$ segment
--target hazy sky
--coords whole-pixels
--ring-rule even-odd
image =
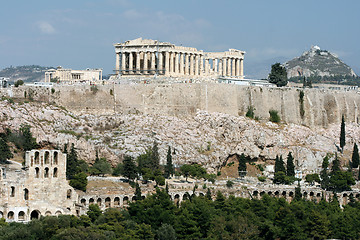
[[[259,66],[272,63],[277,60],[282,61],[298,56],[312,45],[318,45],[322,48],[335,53],[360,75],[360,0],[354,0],[262,0],[184,0],[180,1],[162,0],[145,0],[141,1],[119,0],[63,0],[59,1],[25,0],[3,1],[0,10],[0,69],[10,66],[34,64],[45,66],[61,66],[74,69],[103,68],[105,74],[112,73],[115,66],[115,54],[113,44],[140,37],[160,40],[207,51],[223,51],[233,48],[246,51],[244,74],[260,71]]]

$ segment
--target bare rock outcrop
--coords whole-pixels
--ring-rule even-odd
[[[147,115],[138,113],[130,114],[95,115],[89,114],[76,114],[55,106],[43,103],[11,103],[7,101],[0,101],[0,107],[2,111],[0,116],[1,128],[17,129],[24,124],[28,124],[37,140],[48,141],[61,149],[65,143],[74,143],[81,158],[89,162],[93,162],[95,158],[95,151],[99,151],[100,156],[106,157],[113,165],[121,161],[124,154],[135,156],[145,152],[146,148],[151,147],[154,141],[158,142],[162,164],[166,162],[166,153],[169,145],[173,150],[173,160],[175,164],[180,165],[186,163],[199,163],[205,166],[214,173],[230,155],[244,153],[255,161],[270,163],[275,159],[276,155],[282,154],[284,157],[291,151],[296,161],[297,168],[305,173],[318,171],[324,156],[328,153],[336,152],[339,139],[340,124],[333,124],[325,128],[311,128],[294,124],[277,124],[266,121],[256,121],[240,116],[235,116],[223,113],[211,113],[204,111],[198,111],[193,115],[180,117],[164,115]],[[345,160],[350,158],[353,143],[359,141],[360,131],[360,125],[353,123],[347,123],[346,143],[344,154],[339,156]]]

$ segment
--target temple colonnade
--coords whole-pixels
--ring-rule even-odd
[[[213,76],[211,75],[222,76],[243,77],[244,73],[243,68],[244,52],[234,49],[224,52],[206,52],[200,51],[194,48],[178,46],[168,43],[164,43],[152,40],[142,39],[141,38],[115,45],[116,58],[115,71],[118,76],[137,75],[161,75],[173,77],[190,76]]]

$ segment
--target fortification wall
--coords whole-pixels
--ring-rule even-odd
[[[14,88],[13,97],[24,97],[24,92],[31,93],[33,98],[58,104],[73,112],[82,113],[102,114],[125,113],[162,114],[166,115],[185,116],[194,114],[198,110],[205,110],[211,112],[221,112],[233,115],[245,115],[249,105],[255,107],[255,115],[261,119],[268,119],[270,109],[277,110],[282,120],[288,123],[302,124],[308,126],[326,126],[332,123],[339,123],[343,114],[347,121],[358,122],[359,116],[358,105],[360,105],[360,95],[355,92],[349,92],[332,90],[280,88],[255,87],[210,83],[180,83],[178,84],[118,84],[100,85],[95,88],[87,85],[65,86],[54,86],[54,94],[49,88],[24,86],[25,87]],[[303,104],[300,100],[300,91],[304,91]],[[302,104],[304,111],[303,117],[299,112]]]

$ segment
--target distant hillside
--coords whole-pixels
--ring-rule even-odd
[[[2,77],[9,78],[11,82],[14,82],[18,80],[22,80],[25,82],[32,82],[43,81],[44,79],[44,75],[47,70],[52,68],[54,67],[45,67],[37,65],[27,65],[25,66],[9,67],[1,70],[0,73],[0,77]]]
[[[305,52],[299,57],[297,57],[289,61],[284,64],[287,70],[288,78],[307,77],[334,77],[336,76],[343,77],[347,76],[347,78],[352,77],[356,77],[355,72],[347,65],[343,62],[334,54],[330,52],[325,50],[321,50],[319,46],[312,46],[310,50]]]

